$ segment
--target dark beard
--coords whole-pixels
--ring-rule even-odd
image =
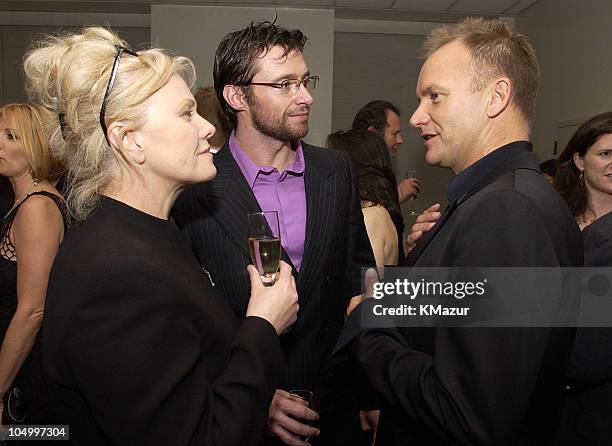
[[[285,115],[280,119],[276,117],[254,97],[249,98],[249,102],[252,112],[252,117],[253,127],[262,134],[280,141],[296,141],[304,137],[308,132],[308,125],[307,121],[303,127],[293,128],[284,121]]]

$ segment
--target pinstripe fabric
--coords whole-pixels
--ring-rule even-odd
[[[360,208],[357,180],[349,157],[343,152],[323,149],[302,143],[306,167],[304,175],[307,204],[306,238],[302,265],[299,274],[294,271],[299,295],[300,310],[297,321],[292,330],[280,337],[286,360],[286,369],[279,388],[319,388],[324,382],[325,365],[343,324],[345,311],[349,298],[360,293],[360,271],[362,266],[375,264]],[[260,210],[256,200],[228,148],[224,147],[215,157],[218,174],[213,181],[195,186],[184,192],[177,202],[173,214],[176,221],[189,238],[195,254],[203,267],[210,272],[213,280],[236,314],[244,317],[250,293],[249,279],[245,269],[250,261],[247,242],[246,213]],[[291,263],[283,250],[282,257],[286,262]]]

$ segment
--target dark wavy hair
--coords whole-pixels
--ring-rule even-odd
[[[612,112],[606,112],[590,119],[581,126],[572,137],[560,156],[556,174],[555,176],[554,185],[568,205],[575,218],[582,216],[587,212],[588,199],[586,189],[583,181],[580,181],[580,171],[575,164],[573,160],[574,153],[578,153],[579,157],[584,157],[589,148],[603,135],[612,133]]]
[[[295,51],[303,52],[307,37],[299,30],[289,30],[269,21],[262,21],[257,23],[251,22],[246,28],[230,33],[223,38],[216,51],[213,70],[214,86],[219,102],[233,127],[237,124],[236,111],[227,104],[223,96],[223,90],[226,85],[233,85],[249,87],[245,85],[251,82],[258,69],[258,59],[265,56],[268,51],[274,47],[279,46],[284,50],[281,58],[287,57],[291,53]]]
[[[355,115],[352,125],[352,129],[368,129],[370,126],[376,129],[380,136],[384,137],[387,124],[387,111],[393,112],[399,116],[401,116],[399,108],[389,102],[382,100],[374,100],[363,106]]]
[[[384,140],[375,132],[363,129],[352,129],[347,131],[340,131],[330,134],[327,139],[327,148],[346,151],[351,157],[354,163],[359,183],[360,198],[362,202],[370,202],[374,205],[381,205],[388,211],[399,235],[403,234],[404,227],[399,202],[396,179],[394,175],[389,154]]]

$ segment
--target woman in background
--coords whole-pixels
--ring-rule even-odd
[[[51,154],[45,131],[46,126],[54,119],[57,126],[58,119],[41,106],[22,104],[11,104],[0,108],[0,174],[8,178],[15,197],[13,204],[4,217],[0,229],[0,400],[4,402],[4,410],[0,409],[5,424],[51,424],[49,404],[43,380],[41,339],[39,332],[42,321],[50,269],[64,235],[65,226],[63,198],[51,182],[58,172],[58,166]]]
[[[231,126],[220,104],[214,89],[211,85],[207,87],[200,87],[195,94],[195,99],[197,103],[197,110],[200,115],[215,127],[215,133],[210,139],[211,150],[214,154],[223,147],[228,140],[231,132]]]
[[[554,184],[567,202],[583,232],[585,279],[592,275],[590,268],[607,268],[596,272],[608,271],[612,264],[612,111],[594,117],[582,125],[572,137],[560,157]],[[578,326],[568,374],[570,381],[567,396],[560,419],[556,445],[600,445],[609,444],[612,437],[612,328]],[[589,320],[592,314],[597,319],[601,317],[602,309],[598,307],[596,297],[587,293],[582,295],[581,320]]]
[[[573,136],[560,156],[554,184],[570,208],[581,230],[602,216],[612,211],[612,111],[594,117],[581,126]]]
[[[392,169],[390,157],[384,140],[377,133],[362,129],[354,129],[346,131],[339,131],[328,136],[326,147],[346,151],[354,161],[359,182],[359,188],[363,214],[367,232],[373,249],[377,266],[392,265],[397,265],[399,252],[402,248],[402,240],[403,226],[397,191],[397,183]]]
[[[156,48],[133,53],[119,37],[108,30],[96,27],[78,33],[42,39],[25,59],[24,67],[31,95],[63,117],[63,135],[52,142],[66,164],[69,210],[80,223],[69,230],[50,277],[45,320],[45,368],[60,423],[69,424],[71,441],[77,445],[259,445],[264,431],[270,402],[282,369],[282,354],[278,335],[296,320],[297,294],[289,266],[282,263],[278,281],[272,287],[264,287],[256,270],[249,266],[252,288],[245,319],[237,321],[224,298],[218,294],[168,216],[175,199],[187,185],[212,179],[216,173],[208,140],[215,128],[196,113],[196,102],[190,90],[196,69],[188,58],[170,56]]]

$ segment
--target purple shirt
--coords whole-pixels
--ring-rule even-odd
[[[235,136],[235,131],[232,131],[229,141],[229,148],[240,169],[253,192],[262,210],[276,210],[278,214],[281,236],[281,244],[291,260],[297,271],[299,272],[304,251],[307,212],[304,179],[304,173],[305,167],[301,142],[297,143],[295,161],[286,168],[282,173],[272,166],[257,166],[245,153],[240,147]]]

